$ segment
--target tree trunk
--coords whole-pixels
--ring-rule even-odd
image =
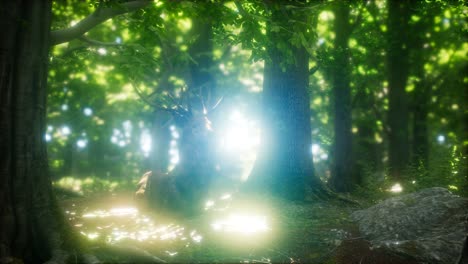
[[[413,102],[413,154],[412,156],[413,164],[417,166],[423,166],[427,171],[429,164],[429,141],[428,134],[429,136],[428,125],[428,117],[430,94],[430,90],[431,88],[427,82],[421,79],[416,85],[414,93]],[[420,76],[423,78],[425,76]]]
[[[428,119],[429,107],[431,95],[431,85],[426,76],[424,68],[425,62],[429,60],[428,49],[424,49],[424,43],[426,40],[426,34],[428,29],[433,28],[434,24],[434,20],[433,18],[436,14],[427,10],[426,13],[417,14],[422,18],[419,21],[415,22],[411,30],[412,33],[410,37],[411,59],[411,69],[414,75],[417,79],[413,93],[412,102],[412,110],[413,114],[412,127],[412,148],[413,146],[412,159],[413,165],[418,166],[423,166],[426,171],[429,165],[429,142]],[[416,10],[423,10],[425,9],[419,6]]]
[[[408,105],[408,97],[405,90],[407,82],[409,66],[408,53],[408,25],[410,14],[409,2],[403,1],[388,1],[388,45],[387,58],[389,93],[389,103],[388,122],[390,130],[389,135],[389,163],[391,176],[395,179],[401,179],[404,170],[408,164],[409,160],[409,150],[408,127],[409,116]]]
[[[66,255],[59,249],[63,247],[64,222],[54,201],[48,169],[45,140],[44,141],[47,71],[51,9],[51,1],[8,1],[0,6],[0,22],[1,28],[0,49],[0,139],[0,193],[2,204],[0,208],[0,263],[14,261],[13,257],[27,263],[42,263],[51,258],[64,262]]]
[[[283,28],[289,28],[288,19],[278,7],[272,5],[273,12],[267,35],[270,44],[266,47],[268,56],[265,60],[263,92],[263,109],[264,121],[260,151],[254,168],[248,182],[249,186],[262,187],[284,198],[295,200],[301,200],[305,198],[307,185],[315,192],[322,192],[324,187],[321,181],[315,176],[311,150],[310,100],[308,92],[308,81],[309,77],[308,66],[308,55],[304,47],[296,47],[289,42],[293,33],[283,29],[279,31],[273,30],[271,24],[275,24]]]
[[[349,13],[349,4],[345,2],[336,3],[334,24],[336,36],[334,48],[335,60],[331,68],[331,73],[333,84],[334,114],[334,136],[332,173],[330,183],[333,189],[339,192],[348,192],[352,190],[355,183],[352,178],[352,170],[353,166],[352,149],[351,118],[351,102],[350,73],[349,60],[350,56],[348,46],[348,42],[350,34]]]
[[[189,65],[190,76],[188,81],[189,87],[193,94],[197,94],[207,100],[211,98],[215,99],[216,95],[216,87],[213,75],[214,66],[213,57],[213,35],[212,22],[207,18],[197,17],[193,19],[192,30],[192,34],[195,38],[195,40],[189,48],[189,53],[192,58],[193,59]],[[200,100],[194,100],[192,103],[196,109],[201,109]],[[205,4],[205,8],[209,8],[210,4]],[[213,102],[205,102],[209,104]],[[205,106],[209,107],[210,105]]]

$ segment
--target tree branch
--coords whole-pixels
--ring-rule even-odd
[[[88,38],[89,37],[82,36],[78,38],[82,41],[94,46],[121,46],[123,45],[119,43],[109,42],[104,42]]]
[[[101,8],[99,8],[93,13],[79,22],[75,25],[69,28],[52,31],[50,37],[52,46],[70,41],[81,36],[87,32],[94,27],[109,19],[119,15],[138,10],[147,6],[151,2],[147,0],[137,0],[134,1],[123,3],[116,6]]]

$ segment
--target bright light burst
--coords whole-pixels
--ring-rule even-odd
[[[259,133],[256,133],[255,128],[253,123],[243,116],[241,112],[234,110],[229,119],[229,125],[226,129],[222,141],[222,145],[225,150],[232,152],[240,152],[256,147],[259,143]]]
[[[68,136],[67,135],[71,134],[71,129],[67,126],[62,126],[61,131],[62,135]]]
[[[439,135],[437,138],[437,140],[439,144],[443,144],[445,141],[445,136],[443,135]]]
[[[221,231],[230,233],[247,234],[262,233],[270,230],[267,224],[266,217],[264,216],[251,215],[239,214],[231,214],[225,219],[216,221],[210,226],[216,231]]]
[[[88,107],[87,107],[83,109],[83,114],[87,116],[91,116],[93,113],[92,109]]]
[[[152,139],[150,134],[148,130],[143,130],[143,131],[140,137],[140,142],[141,150],[142,150],[145,157],[148,157],[151,150]]]
[[[389,191],[394,193],[398,193],[402,192],[403,189],[402,186],[398,183],[394,184],[389,190]]]
[[[80,148],[84,148],[86,147],[88,142],[87,141],[86,139],[79,139],[76,144],[77,144],[77,147]]]
[[[238,160],[230,160],[230,162],[234,162],[240,165],[241,170],[240,179],[244,181],[247,179],[252,169],[257,156],[257,149],[260,143],[260,130],[257,124],[243,115],[240,111],[234,110],[224,126],[224,128],[220,129],[221,133],[220,146],[222,152],[230,159],[234,158]]]

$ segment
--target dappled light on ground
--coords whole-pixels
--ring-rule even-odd
[[[129,194],[122,194],[66,200],[62,202],[67,216],[71,223],[83,237],[96,244],[95,249],[110,247],[116,247],[118,252],[135,252],[139,255],[150,255],[171,262],[266,263],[278,262],[295,263],[321,263],[331,257],[332,252],[349,234],[341,229],[336,229],[337,225],[346,222],[347,208],[343,211],[341,207],[321,204],[306,204],[302,205],[270,198],[257,201],[248,197],[238,197],[238,193],[223,192],[207,200],[202,215],[188,218],[163,215],[156,211],[147,211],[137,206]],[[113,252],[105,257],[118,262],[131,257]]]

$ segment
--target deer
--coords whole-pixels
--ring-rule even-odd
[[[209,109],[206,106],[200,91],[200,95],[195,95],[196,98],[200,99],[202,108],[201,110],[197,110],[192,107],[193,100],[186,100],[185,105],[179,102],[169,95],[172,101],[174,106],[170,108],[152,104],[155,108],[169,113],[180,131],[179,148],[179,162],[173,170],[169,172],[157,172],[149,171],[143,174],[137,186],[137,190],[134,197],[142,201],[149,207],[176,213],[195,214],[203,205],[203,201],[207,193],[214,178],[218,173],[215,167],[213,145],[211,141],[213,137],[213,129],[209,117],[221,102],[223,98],[221,97],[214,106]]]

